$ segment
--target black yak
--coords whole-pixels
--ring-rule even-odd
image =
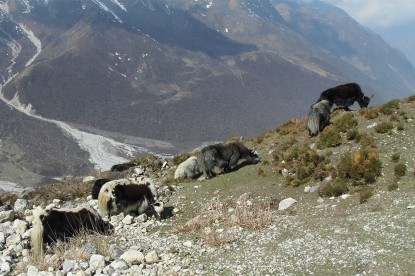
[[[134,163],[124,163],[113,165],[110,170],[112,172],[121,172],[129,169],[138,165],[139,164],[132,162]]]
[[[98,199],[98,197],[101,187],[106,183],[110,181],[109,179],[97,179],[94,183],[91,193],[92,197],[92,199]]]
[[[368,106],[371,98],[364,95],[359,85],[355,83],[349,83],[327,89],[321,93],[320,97],[317,102],[319,102],[323,100],[327,100],[334,104],[339,108],[343,108],[349,112],[349,106],[353,105],[356,100],[360,107],[360,108],[364,108]]]
[[[160,214],[164,211],[163,203],[156,201],[157,193],[155,185],[151,181],[144,184],[128,183],[116,181],[111,181],[104,184],[101,189],[98,198],[98,205],[100,212],[109,216],[122,212],[126,215],[131,213],[135,213],[138,215],[144,213],[148,210],[152,211],[156,218],[161,219]]]
[[[201,151],[201,161],[203,165],[207,178],[210,178],[214,175],[213,168],[218,167],[225,172],[231,171],[237,164],[240,159],[245,159],[249,162],[254,163],[259,163],[259,158],[256,152],[247,148],[242,142],[239,141],[235,142],[230,142],[211,145],[204,147]]]
[[[331,102],[327,100],[321,100],[310,107],[309,115],[308,116],[307,127],[310,136],[314,136],[316,135],[324,129],[330,122],[330,114],[332,106]]]
[[[45,244],[50,245],[55,243],[59,240],[64,241],[78,234],[83,231],[92,232],[97,232],[103,234],[110,234],[113,230],[113,226],[103,220],[97,212],[88,205],[84,205],[76,208],[58,209],[45,210],[43,209],[37,209],[34,214],[33,227],[31,235],[32,248],[33,248],[35,254],[39,254],[43,253]]]

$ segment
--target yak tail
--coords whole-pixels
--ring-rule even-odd
[[[312,108],[310,111],[307,123],[307,128],[311,137],[317,135],[320,130],[320,116],[317,109]]]
[[[98,196],[98,208],[102,214],[107,214],[109,210],[108,209],[108,202],[110,199],[109,195],[108,197],[108,193],[107,189],[101,189],[101,190]]]
[[[45,251],[44,244],[43,236],[44,228],[40,217],[46,215],[46,211],[42,209],[41,210],[37,210],[34,216],[33,224],[33,228],[31,234],[31,241],[34,254],[38,256],[44,253],[44,249]]]

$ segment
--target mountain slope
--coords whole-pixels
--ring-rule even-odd
[[[415,70],[400,53],[390,47],[376,35],[359,25],[342,11],[318,2],[299,4],[289,1],[234,0],[222,1],[159,0],[155,1],[112,0],[36,1],[8,0],[0,3],[1,17],[0,25],[1,49],[6,55],[1,57],[2,95],[8,103],[28,111],[34,118],[60,121],[94,133],[116,133],[120,142],[124,142],[131,137],[180,142],[183,149],[189,150],[195,145],[206,141],[226,139],[231,136],[252,136],[291,118],[306,115],[309,107],[324,89],[346,82],[359,82],[366,94],[374,94],[373,104],[410,95],[415,87]],[[159,147],[151,152],[161,152],[165,147]],[[134,155],[146,152],[136,148]],[[86,149],[78,145],[78,150],[82,152]]]

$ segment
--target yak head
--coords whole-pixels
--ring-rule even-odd
[[[362,108],[366,108],[369,104],[372,97],[373,99],[373,95],[370,97],[364,96],[359,102],[359,106]]]

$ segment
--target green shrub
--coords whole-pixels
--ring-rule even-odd
[[[346,132],[351,128],[356,127],[358,124],[358,122],[354,117],[353,113],[347,112],[342,116],[334,121],[333,124],[335,128],[338,132]]]
[[[378,133],[387,133],[393,129],[393,124],[388,122],[383,122],[379,123],[375,128],[375,131]]]
[[[362,150],[354,152],[351,155],[349,154],[344,155],[341,159],[341,161],[338,167],[338,173],[340,177],[344,178],[348,178],[354,180],[356,184],[358,184],[363,181],[365,183],[371,183],[375,182],[377,177],[381,175],[382,164],[379,158],[379,154],[374,150],[362,149]]]
[[[343,179],[342,179],[337,178],[329,182],[325,183],[322,184],[319,189],[319,195],[323,197],[336,197],[346,193],[349,191],[347,184]]]
[[[400,157],[400,153],[395,153],[393,154],[391,159],[393,160],[391,161],[395,163],[399,161]]]
[[[399,188],[397,187],[399,187],[397,182],[396,181],[391,183],[390,183],[387,188],[389,192],[390,191],[393,191],[397,189]]]
[[[317,143],[317,147],[318,149],[322,149],[331,147],[335,147],[340,145],[342,144],[342,140],[341,136],[336,129],[326,129],[328,130],[321,133],[319,141]]]
[[[399,163],[395,165],[394,170],[395,176],[400,177],[404,176],[406,174],[407,168],[406,164],[404,163]]]

